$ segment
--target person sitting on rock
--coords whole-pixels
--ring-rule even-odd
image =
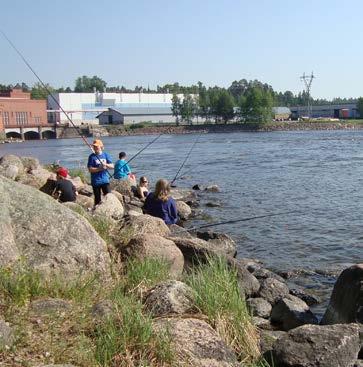
[[[146,176],[142,176],[140,179],[136,189],[136,196],[142,200],[144,201],[148,195],[148,180]]]
[[[78,194],[75,187],[71,181],[67,179],[68,175],[68,171],[65,167],[61,167],[57,169],[56,174],[56,181],[54,190],[52,196],[61,202],[74,202],[76,201],[76,197]]]
[[[128,179],[128,178],[131,173],[131,169],[126,161],[126,153],[124,152],[120,152],[119,155],[119,159],[120,160],[116,161],[114,171],[114,178],[117,179],[125,180]]]
[[[159,218],[163,219],[165,223],[169,225],[174,224],[178,221],[178,213],[175,200],[170,196],[170,185],[167,180],[163,179],[159,179],[156,183],[154,192],[148,195],[145,201],[144,208],[145,213]]]
[[[103,152],[103,144],[101,140],[96,139],[93,143],[92,147],[94,151],[89,157],[87,166],[89,171],[91,175],[91,182],[95,198],[94,205],[98,205],[101,201],[101,189],[105,196],[106,195],[111,192],[110,183],[111,174],[106,170],[115,168],[110,157],[107,152]]]

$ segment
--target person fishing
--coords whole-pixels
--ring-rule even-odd
[[[177,223],[178,219],[178,213],[175,200],[170,195],[170,185],[168,181],[164,179],[159,179],[156,183],[154,192],[149,194],[145,200],[144,209],[145,213],[156,217],[160,218],[168,225]]]
[[[111,192],[110,183],[110,178],[111,176],[107,170],[108,169],[113,169],[114,167],[111,158],[107,152],[103,152],[103,145],[102,141],[97,139],[92,143],[92,147],[94,152],[89,156],[87,166],[89,171],[91,175],[91,184],[93,189],[94,195],[94,206],[98,205],[101,201],[101,190],[104,195],[106,195]]]
[[[127,156],[125,152],[120,152],[119,155],[119,160],[116,161],[114,169],[114,178],[124,180],[128,179],[129,175],[131,175],[131,169],[129,165],[126,160]]]

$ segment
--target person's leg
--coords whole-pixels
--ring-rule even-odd
[[[101,187],[99,186],[92,186],[93,188],[94,196],[94,200],[95,206],[99,204],[101,201]]]
[[[108,193],[112,193],[111,192],[110,184],[108,182],[107,184],[103,184],[101,187],[103,194],[103,195],[107,195]]]

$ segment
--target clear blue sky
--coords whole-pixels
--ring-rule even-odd
[[[312,96],[316,98],[351,97],[363,96],[363,43],[362,24],[363,4],[362,0],[257,0],[253,1],[233,0],[181,0],[177,1],[163,0],[53,0],[14,0],[1,2],[1,27],[22,52],[43,80],[54,86],[74,86],[74,80],[81,75],[98,75],[106,81],[109,86],[122,85],[129,87],[140,85],[153,87],[177,81],[182,84],[189,85],[201,81],[208,86],[218,85],[228,87],[233,80],[256,79],[271,84],[276,91],[292,90],[295,94],[304,87],[298,76],[313,71],[317,77],[313,83]],[[0,34],[1,85],[24,81],[31,86],[36,82],[35,78]]]

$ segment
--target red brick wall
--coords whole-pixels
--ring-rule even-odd
[[[12,127],[18,127],[23,126],[23,127],[46,126],[48,125],[47,119],[46,104],[46,100],[37,100],[25,99],[17,97],[13,98],[6,98],[0,97],[0,132],[1,128]]]

